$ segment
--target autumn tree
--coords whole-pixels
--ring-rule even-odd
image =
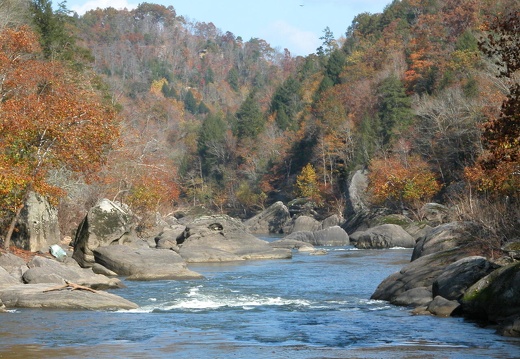
[[[428,164],[417,156],[401,156],[396,154],[388,158],[380,158],[372,160],[369,167],[369,190],[373,204],[384,205],[396,209],[403,210],[408,209],[417,212],[423,204],[431,199],[441,188],[435,177],[434,173],[430,170]]]
[[[37,36],[26,27],[18,29],[4,29],[0,34],[0,165],[1,169],[0,184],[1,209],[4,217],[12,218],[4,240],[5,249],[9,248],[11,236],[24,203],[29,193],[33,191],[55,200],[63,193],[62,189],[52,185],[48,180],[48,172],[57,168],[65,168],[78,175],[87,176],[98,171],[105,159],[107,152],[118,135],[118,127],[116,114],[111,108],[104,105],[99,95],[94,91],[89,79],[81,74],[71,72],[62,63],[41,60]]]
[[[297,177],[295,187],[296,185],[296,196],[308,198],[318,203],[321,203],[321,198],[317,176],[316,172],[312,164],[308,163],[301,171],[301,172]]]
[[[468,177],[477,183],[480,189],[517,197],[520,186],[520,86],[518,80],[518,72],[520,68],[520,11],[512,10],[505,16],[492,18],[485,26],[487,37],[481,41],[480,46],[483,52],[494,60],[499,70],[499,76],[507,79],[510,85],[508,94],[502,105],[499,117],[491,119],[483,125],[482,139],[485,150],[474,167],[467,170]]]

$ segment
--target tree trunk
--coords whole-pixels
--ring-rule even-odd
[[[6,236],[4,240],[4,249],[8,251],[10,246],[11,238],[15,228],[15,226],[20,216],[22,209],[23,209],[25,200],[24,201],[17,209],[16,212],[9,226]]]

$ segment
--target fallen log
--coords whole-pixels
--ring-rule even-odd
[[[71,282],[65,281],[65,284],[60,286],[47,289],[42,292],[44,292],[57,291],[65,289],[74,290],[82,290],[89,291],[94,293],[98,293],[97,291],[85,286],[82,286]]]

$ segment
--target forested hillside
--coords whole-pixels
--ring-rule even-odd
[[[174,8],[144,2],[134,10],[99,9],[78,17],[63,7],[53,11],[48,0],[8,0],[0,5],[1,48],[4,56],[9,48],[15,56],[62,64],[68,73],[57,75],[98,97],[87,105],[114,114],[119,130],[100,125],[76,136],[86,145],[102,147],[103,158],[90,157],[99,167],[96,172],[67,163],[40,171],[46,186],[30,182],[18,183],[4,173],[1,194],[12,205],[3,207],[6,219],[15,214],[21,195],[12,196],[28,188],[59,197],[64,232],[70,232],[89,205],[103,197],[122,201],[140,215],[156,212],[169,213],[192,205],[245,217],[277,200],[289,200],[299,196],[311,198],[323,213],[344,212],[347,180],[354,170],[368,169],[373,204],[401,212],[405,210],[420,217],[419,208],[430,199],[453,206],[460,218],[479,220],[492,229],[500,240],[515,234],[514,219],[518,212],[520,130],[519,103],[520,1],[416,0],[391,1],[382,14],[359,14],[341,35],[324,29],[321,47],[306,57],[291,57],[290,49],[280,54],[261,38],[245,39],[207,23],[191,22],[177,15]],[[4,123],[0,133],[2,140],[2,167],[9,168],[23,160],[9,126]],[[39,49],[11,48],[23,24],[30,26],[39,38]],[[13,110],[8,104],[14,95],[4,83],[0,88],[0,115],[4,118]],[[11,69],[2,63],[0,73],[5,78]],[[42,81],[30,88],[43,94]],[[102,134],[107,130],[114,138]]]

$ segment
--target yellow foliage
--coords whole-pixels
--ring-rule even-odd
[[[151,85],[150,92],[155,95],[158,96],[163,96],[162,89],[164,85],[168,85],[168,81],[164,78],[161,78],[161,79],[153,81]]]

